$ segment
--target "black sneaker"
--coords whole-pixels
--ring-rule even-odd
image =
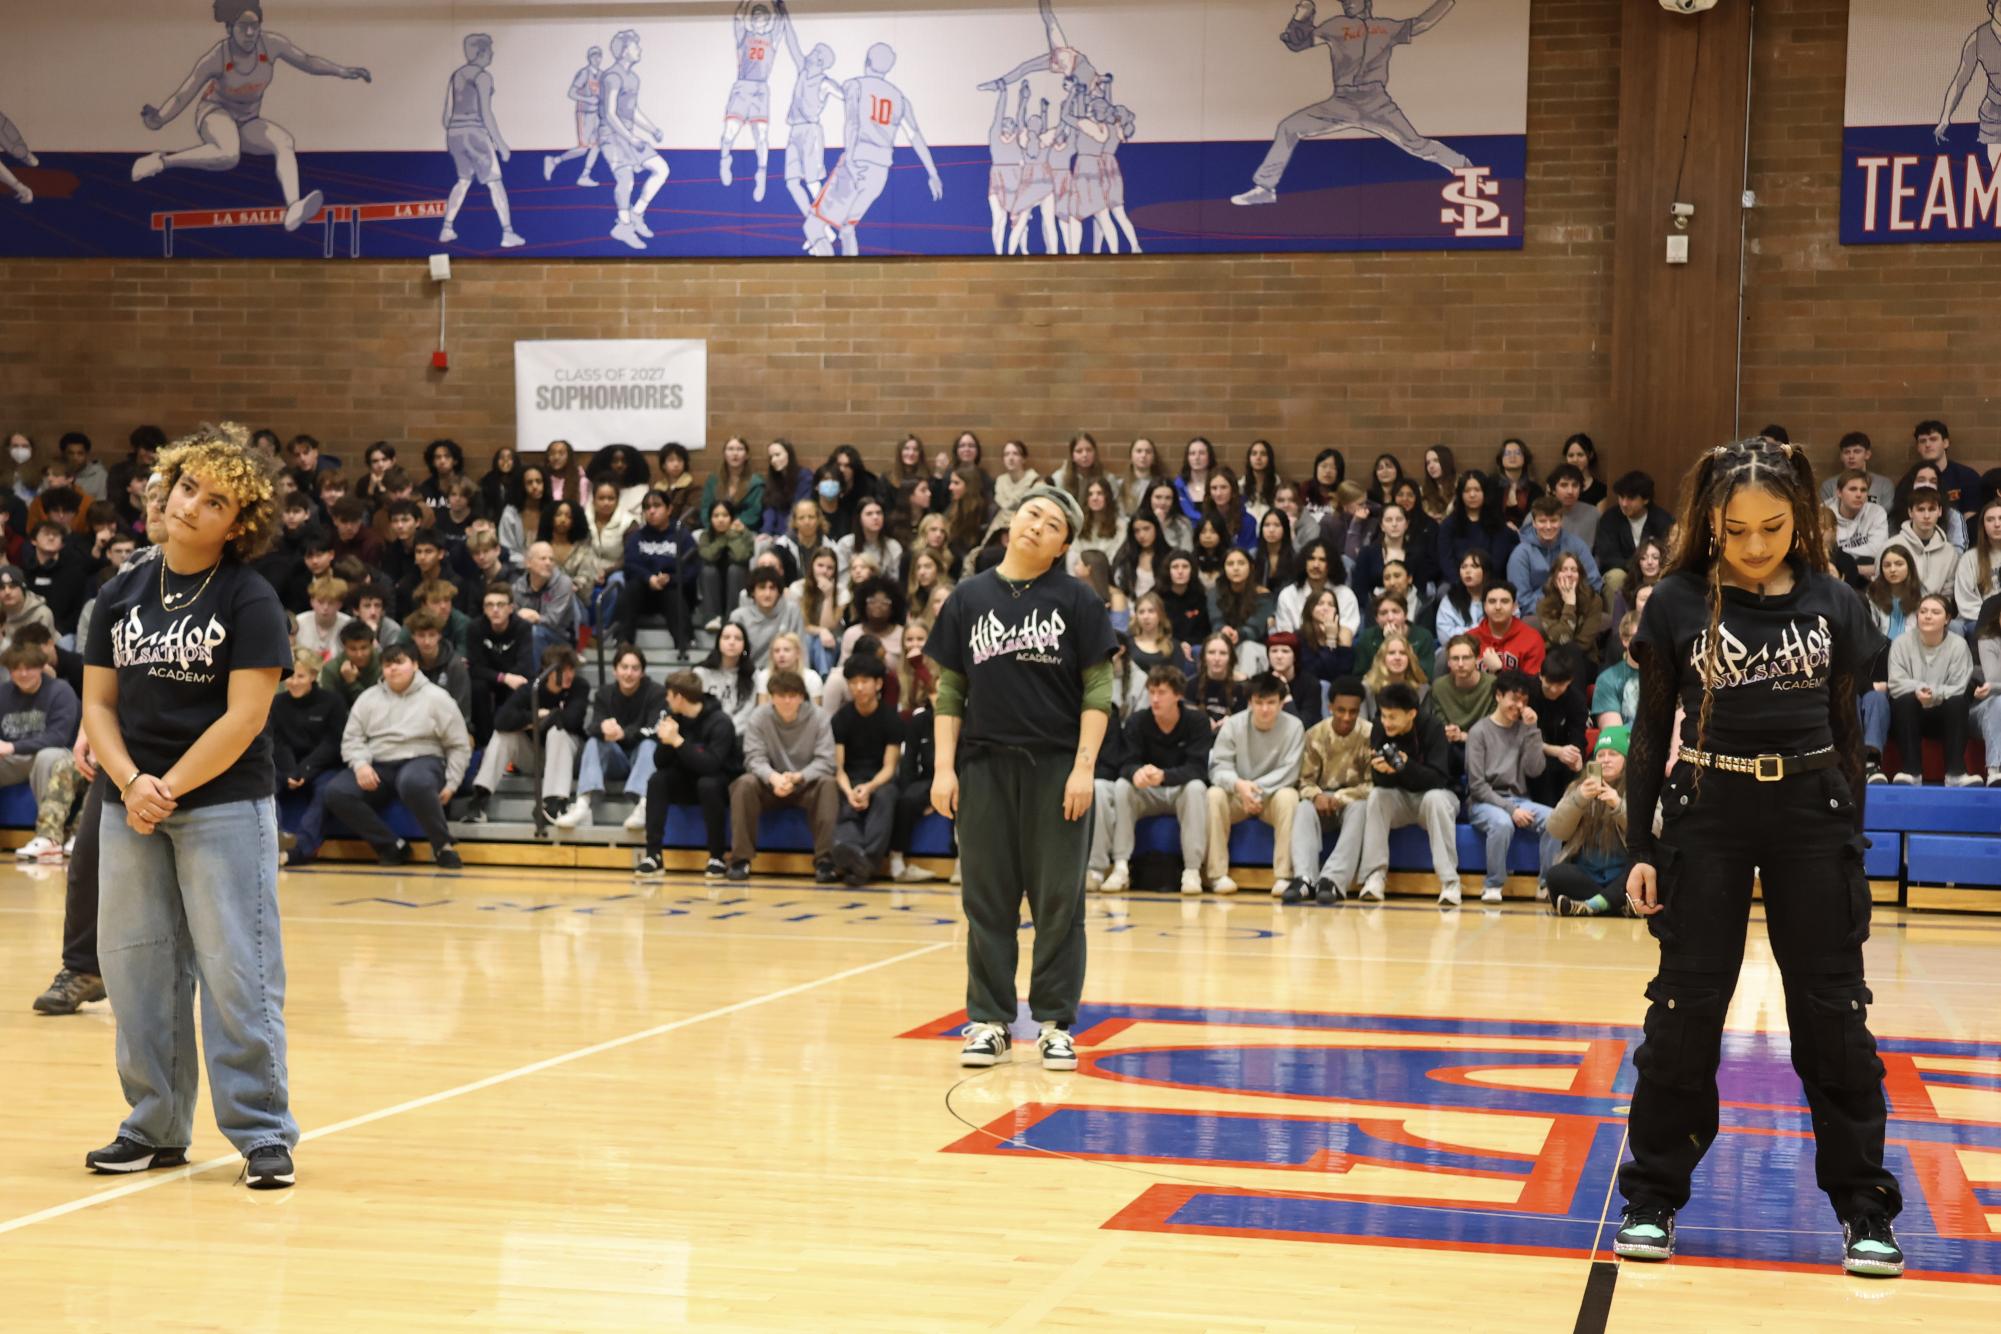
[[[568,804],[566,799],[556,796],[545,796],[542,800],[542,810],[547,821],[553,823],[564,811]]]
[[[635,874],[641,876],[652,876],[661,874],[663,869],[663,862],[660,856],[649,853],[642,856],[635,865]]]
[[[1310,901],[1313,896],[1313,885],[1305,879],[1292,879],[1287,881],[1280,896],[1282,904],[1295,904]]]
[[[1627,1206],[1613,1244],[1614,1253],[1623,1258],[1650,1261],[1664,1261],[1672,1258],[1674,1247],[1674,1210],[1663,1205]]]
[[[726,861],[719,857],[709,857],[706,862],[704,869],[704,879],[724,879],[728,874],[728,867]],[[655,858],[656,868],[660,862]]]
[[[143,1144],[132,1138],[120,1135],[109,1145],[86,1154],[85,1165],[90,1171],[100,1174],[131,1174],[153,1169],[186,1165],[186,1148],[158,1148]]]
[[[386,851],[378,850],[376,854],[378,864],[384,866],[400,866],[408,863],[411,859],[411,848],[407,841],[398,839],[394,847]]]
[[[750,864],[747,860],[729,863],[727,874],[727,879],[732,882],[742,883],[750,880]]]
[[[1319,904],[1330,905],[1342,901],[1345,897],[1344,890],[1328,878],[1320,878],[1315,885],[1315,899]]]
[[[815,862],[815,883],[823,885],[835,883],[840,879],[831,858]]]
[[[283,1144],[271,1144],[254,1148],[247,1157],[244,1171],[248,1188],[258,1190],[289,1189],[295,1181],[293,1160],[288,1149]]]
[[[963,1031],[965,1041],[960,1054],[960,1064],[965,1067],[990,1067],[1008,1060],[1011,1038],[1007,1027],[1000,1024],[975,1022],[968,1025]]]
[[[870,861],[860,848],[850,844],[841,843],[835,845],[829,857],[833,873],[850,888],[859,888],[869,883],[871,868]]]
[[[1551,907],[1554,913],[1560,916],[1593,916],[1598,915],[1587,900],[1579,900],[1561,894],[1554,896]]]
[[[72,1015],[82,1004],[105,999],[106,991],[101,977],[64,968],[57,973],[48,989],[33,1002],[33,1010],[48,1015]]]
[[[455,847],[447,847],[434,853],[434,863],[438,868],[446,870],[462,870],[464,864],[461,856]]]
[[[489,822],[488,801],[489,794],[481,789],[475,789],[461,816],[461,822],[475,824]]]
[[[1897,1243],[1890,1220],[1880,1213],[1865,1213],[1843,1223],[1845,1249],[1843,1267],[1846,1272],[1862,1276],[1885,1277],[1898,1277],[1904,1272],[1904,1255]]]

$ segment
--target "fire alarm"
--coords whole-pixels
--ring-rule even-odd
[[[439,349],[432,354],[431,361],[432,368],[439,371],[449,371],[448,353],[445,349]]]

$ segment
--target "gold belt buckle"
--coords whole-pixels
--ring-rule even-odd
[[[1781,781],[1783,777],[1783,757],[1778,755],[1759,755],[1754,760],[1754,772],[1758,782],[1774,782]]]

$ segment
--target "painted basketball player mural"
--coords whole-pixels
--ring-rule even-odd
[[[1984,148],[1989,168],[2001,166],[2001,0],[1987,0],[1988,19],[1967,36],[1961,48],[1958,63],[1946,93],[1934,137],[1939,144],[1945,144],[1952,119],[1976,73],[1984,74],[1987,88],[1978,108],[1979,142]]]
[[[1389,65],[1394,50],[1432,29],[1451,12],[1457,0],[1437,0],[1414,19],[1385,19],[1375,16],[1373,0],[1340,0],[1341,16],[1316,25],[1314,0],[1299,0],[1281,40],[1293,52],[1306,52],[1320,44],[1329,48],[1334,84],[1332,96],[1281,119],[1267,157],[1253,176],[1253,188],[1231,198],[1238,206],[1276,203],[1278,186],[1301,140],[1353,129],[1368,132],[1419,158],[1456,172],[1473,165],[1464,155],[1419,133],[1388,92]]]
[[[295,140],[289,131],[264,117],[263,102],[281,62],[311,75],[372,82],[370,71],[306,53],[286,37],[265,28],[262,0],[213,0],[213,18],[227,29],[225,37],[199,60],[163,108],[148,104],[139,113],[146,129],[159,132],[193,106],[200,145],[178,151],[146,153],[133,164],[130,177],[136,184],[172,168],[220,172],[234,170],[245,154],[272,157],[286,205],[284,228],[294,230],[318,213],[324,200],[320,190],[301,195]]]
[[[819,43],[807,55],[799,71],[788,113],[784,165],[784,177],[788,193],[803,216],[811,217],[814,199],[819,195],[826,179],[824,113],[829,98],[843,95],[842,83],[828,75],[835,61],[835,52],[826,43]],[[761,166],[758,198],[762,199]]]
[[[738,71],[726,104],[719,163],[719,179],[726,188],[734,184],[733,151],[746,125],[752,131],[757,162],[753,200],[760,203],[766,195],[769,145],[768,136],[771,73],[776,63],[775,38],[783,41],[797,71],[803,66],[801,51],[783,0],[768,5],[761,0],[740,0],[732,20]]]
[[[29,167],[39,166],[39,159],[30,149],[17,127],[4,113],[0,113],[0,149]],[[0,186],[12,191],[19,203],[28,204],[34,201],[33,191],[13,175],[4,164],[0,162]]]
[[[843,84],[846,113],[845,149],[805,222],[806,249],[815,256],[832,256],[837,237],[842,255],[852,257],[860,253],[857,227],[888,184],[899,129],[904,132],[926,171],[931,199],[936,202],[943,199],[943,185],[930,149],[921,132],[914,109],[903,91],[886,77],[896,63],[896,51],[886,43],[876,43],[867,51],[864,75]]]
[[[494,84],[490,71],[494,53],[492,36],[483,33],[466,36],[463,45],[466,62],[450,76],[446,92],[443,122],[449,151],[458,175],[449,198],[446,216],[439,238],[443,244],[457,240],[456,219],[474,182],[485,184],[501,227],[501,248],[519,248],[527,243],[512,227],[510,202],[502,178],[501,165],[511,159],[511,152],[499,129],[492,107]]]
[[[610,235],[633,249],[643,250],[653,235],[644,218],[647,210],[669,177],[668,163],[654,146],[664,139],[664,132],[638,107],[641,82],[637,67],[644,53],[639,33],[629,28],[616,34],[610,43],[614,64],[602,79],[599,124],[604,161],[613,171],[617,212]],[[635,200],[636,174],[645,172],[647,179]],[[653,142],[639,137],[643,133]]]
[[[586,64],[573,75],[567,95],[574,105],[577,130],[577,146],[559,155],[545,155],[543,166],[545,180],[552,180],[557,167],[581,157],[585,159],[585,164],[576,182],[578,186],[593,187],[598,183],[590,174],[601,153],[599,122],[604,55],[602,47],[592,46],[587,53]]]

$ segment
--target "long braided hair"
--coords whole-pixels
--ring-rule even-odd
[[[1664,574],[1693,573],[1707,585],[1708,621],[1695,664],[1704,684],[1694,748],[1705,749],[1716,683],[1721,673],[1721,612],[1724,600],[1721,518],[1733,496],[1746,488],[1766,491],[1787,503],[1792,515],[1793,533],[1788,558],[1802,561],[1807,572],[1823,569],[1827,563],[1824,537],[1818,520],[1816,490],[1810,464],[1803,449],[1758,436],[1703,451],[1684,479],[1676,545]]]

